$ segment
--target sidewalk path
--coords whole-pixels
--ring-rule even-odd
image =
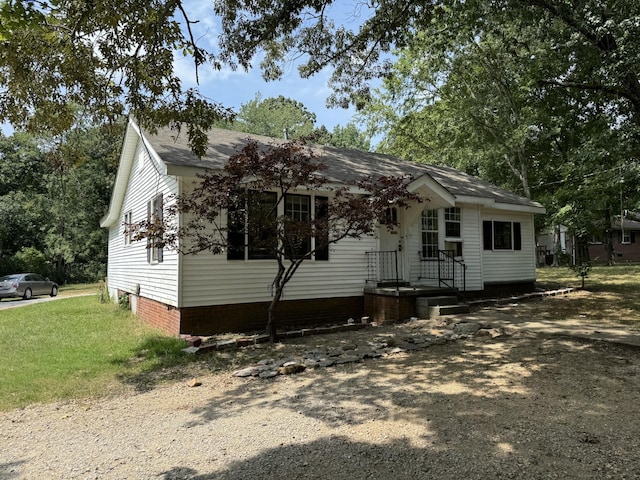
[[[45,296],[34,297],[30,300],[16,299],[7,300],[7,299],[0,301],[0,310],[6,310],[6,309],[22,307],[30,305],[63,299],[82,296],[88,296],[95,295],[95,293],[71,293],[67,294],[62,294],[55,297]]]
[[[593,341],[605,341],[633,347],[640,348],[640,332],[628,330],[622,327],[604,327],[587,321],[561,318],[554,320],[538,320],[531,318],[515,316],[509,312],[513,307],[492,306],[479,309],[468,314],[455,315],[456,321],[484,323],[495,327],[509,327],[541,334],[585,339]]]

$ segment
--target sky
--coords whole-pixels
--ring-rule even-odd
[[[253,68],[247,72],[241,69],[235,71],[226,67],[219,71],[199,68],[199,90],[210,99],[237,111],[241,105],[254,99],[258,91],[263,98],[282,96],[301,102],[311,112],[316,114],[316,127],[325,126],[331,131],[335,125],[345,126],[355,114],[355,109],[327,108],[325,103],[332,91],[327,85],[331,72],[326,70],[308,79],[301,79],[295,64],[290,65],[281,80],[267,82],[262,79],[257,58]],[[197,43],[206,49],[215,52],[217,48],[217,40],[220,30],[220,22],[213,14],[213,8],[210,1],[190,0],[185,3],[189,18],[198,19],[198,23],[191,26]],[[343,0],[330,7],[328,14],[339,24],[344,24],[356,29],[366,15],[362,2],[355,0]],[[194,66],[189,59],[176,58],[175,66],[184,88],[196,86]]]

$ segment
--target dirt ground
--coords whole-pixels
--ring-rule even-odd
[[[500,478],[525,479],[640,479],[640,349],[610,343],[557,336],[520,328],[512,335],[496,338],[476,337],[335,367],[308,370],[300,374],[266,379],[233,378],[229,371],[212,373],[206,359],[183,370],[163,372],[161,378],[141,380],[125,393],[110,398],[33,406],[0,414],[0,479],[9,479],[389,479],[477,479]],[[395,326],[295,340],[276,347],[260,346],[247,354],[258,358],[287,357],[314,348],[400,337],[434,327],[430,322],[420,321]],[[196,377],[203,385],[189,388],[188,380]],[[488,322],[498,311],[486,311],[482,317]]]

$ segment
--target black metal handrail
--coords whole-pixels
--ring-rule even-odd
[[[394,250],[392,251],[371,251],[365,252],[367,257],[367,282],[379,283],[382,282],[394,282],[396,289],[399,289],[400,277],[399,279],[398,256],[398,252]]]
[[[427,257],[423,255],[423,252],[419,252],[419,257],[421,262],[419,279],[429,279],[438,280],[438,285],[450,288],[458,288],[460,291],[458,277],[462,277],[461,290],[466,292],[466,271],[467,265],[462,261],[455,258],[455,254],[453,250],[437,250],[437,257]]]

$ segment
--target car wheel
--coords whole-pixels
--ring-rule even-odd
[[[28,300],[32,298],[32,290],[29,288],[27,288],[24,293],[23,298],[24,300]]]
[[[58,292],[58,288],[57,286],[53,286],[51,291],[50,296],[53,297],[57,296]]]

